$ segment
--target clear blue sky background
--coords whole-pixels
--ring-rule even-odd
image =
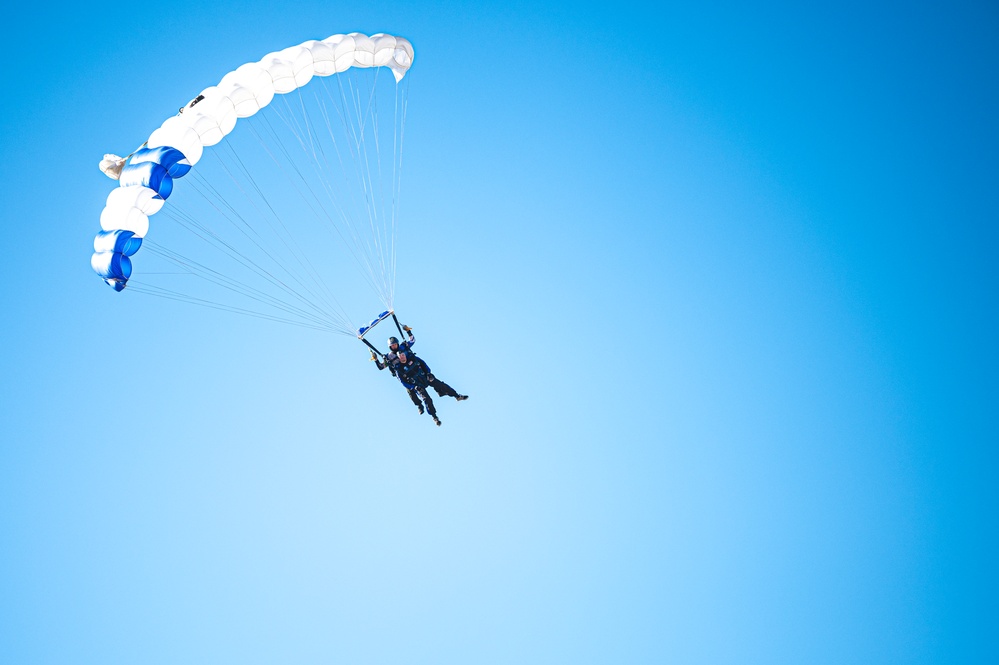
[[[994,3],[842,3],[814,8],[797,3],[576,4],[504,1],[495,3],[174,2],[166,4],[19,4],[0,27],[7,93],[0,99],[3,341],[0,383],[0,663],[999,663],[999,623],[997,271],[999,14]],[[441,402],[442,428],[419,416],[391,378],[375,372],[356,341],[149,298],[123,300],[90,272],[90,246],[110,183],[95,167],[103,152],[128,152],[181,104],[233,67],[285,46],[353,30],[406,35],[414,45],[396,305],[436,372],[472,399]]]

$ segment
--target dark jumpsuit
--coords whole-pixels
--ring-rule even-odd
[[[415,401],[418,396],[426,406],[427,412],[436,419],[436,408],[430,396],[426,390],[429,384],[428,375],[425,364],[417,358],[411,358],[407,357],[407,361],[404,365],[400,360],[394,367],[396,375]]]
[[[376,364],[379,370],[388,367],[394,375],[398,364],[398,353],[405,353],[408,358],[421,363],[426,374],[428,384],[433,387],[440,397],[448,396],[458,398],[459,394],[449,385],[434,376],[431,370],[424,360],[418,357],[411,350],[415,342],[415,337],[411,331],[408,340],[400,343],[396,352],[390,351],[385,357],[387,362],[383,364],[376,358]],[[409,389],[411,400],[419,407],[419,398]]]
[[[391,374],[401,379],[398,375],[397,370],[399,363],[397,352],[389,351],[384,357],[386,362],[382,362],[375,356],[375,364],[379,371],[388,368]],[[409,350],[415,341],[415,337],[410,332],[409,340],[400,343],[398,351],[405,352],[409,358]],[[417,407],[422,409],[421,400],[414,389],[407,387],[407,393],[412,401]],[[403,382],[404,387],[407,385]]]

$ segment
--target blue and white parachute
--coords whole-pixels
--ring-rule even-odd
[[[254,302],[253,306],[227,304],[212,298],[146,285],[144,291],[181,300],[357,335],[345,317],[327,312],[337,301],[320,273],[324,257],[311,257],[304,249],[316,244],[320,231],[298,234],[288,228],[302,217],[316,217],[344,242],[350,255],[389,310],[394,292],[395,251],[394,240],[405,107],[396,102],[391,123],[377,120],[375,94],[342,76],[364,69],[391,71],[394,81],[387,81],[396,90],[413,63],[415,51],[406,39],[390,35],[350,33],[302,43],[238,67],[202,91],[152,133],[146,142],[124,160],[108,154],[100,167],[120,184],[109,196],[100,217],[101,232],[95,238],[91,267],[118,292],[140,272],[137,252],[145,245],[181,270]],[[221,221],[216,229],[204,226],[206,213],[172,211],[199,241],[215,245],[226,261],[261,284],[227,274],[210,260],[186,255],[183,247],[159,247],[147,238],[151,233],[150,217],[175,206],[167,200],[182,188],[173,181],[183,178],[199,183],[198,194],[207,199]],[[282,98],[281,108],[247,130],[262,141],[264,154],[278,164],[280,176],[259,176],[227,139],[244,120],[255,115]],[[219,149],[220,181],[198,178],[202,157]],[[295,188],[304,202],[290,213],[282,213],[274,202]],[[312,92],[313,80],[330,77],[338,83]],[[394,133],[387,139],[378,135],[390,125]],[[237,185],[228,185],[233,194],[224,193],[230,176]],[[349,208],[356,201],[359,212]]]

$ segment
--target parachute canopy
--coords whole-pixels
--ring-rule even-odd
[[[180,266],[183,270],[292,316],[354,336],[359,332],[345,320],[330,324],[324,303],[335,302],[317,269],[326,257],[310,257],[299,249],[309,247],[317,236],[296,233],[294,226],[303,214],[283,215],[267,196],[268,187],[282,195],[291,188],[298,189],[310,212],[340,237],[390,311],[394,284],[394,240],[405,107],[395,109],[394,136],[381,139],[375,94],[349,80],[340,82],[340,75],[360,69],[390,70],[397,87],[415,60],[413,48],[406,39],[385,34],[367,35],[353,33],[306,41],[237,67],[198,94],[151,133],[146,143],[125,158],[108,153],[99,167],[120,185],[110,193],[99,220],[102,230],[95,239],[91,266],[115,291],[122,291],[134,275],[132,260],[150,232],[150,217],[159,212],[175,192],[175,180],[199,173],[198,163],[216,149],[225,177],[196,179],[197,193],[210,202],[221,219],[236,229],[235,240],[216,228],[207,227],[202,213],[186,216],[179,207],[173,217],[199,239],[210,244],[267,284],[264,288],[243,283],[211,263],[192,260],[183,250],[146,243],[150,250]],[[289,180],[275,184],[276,178],[261,178],[225,140],[237,127],[281,98],[282,109],[249,129]],[[337,87],[305,97],[302,89],[325,77],[338,78]],[[245,197],[250,214],[237,209],[233,199]],[[359,214],[348,210],[351,199],[364,204]],[[236,183],[233,196],[224,193],[230,176]],[[301,166],[300,155],[309,156],[311,166]],[[294,138],[275,139],[280,129]],[[169,291],[167,297],[182,299],[180,292]],[[262,252],[274,265],[250,252]],[[291,273],[300,264],[301,276]],[[392,177],[384,187],[379,179]],[[286,248],[291,258],[279,256]],[[334,133],[342,123],[342,136]]]

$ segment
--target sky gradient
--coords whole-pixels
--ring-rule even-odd
[[[790,3],[586,4],[538,3],[179,3],[162,6],[22,6],[2,27],[10,93],[0,100],[3,336],[0,363],[0,663],[993,663],[999,661],[999,534],[997,233],[999,12],[993,4],[844,3],[817,9]],[[113,293],[89,268],[91,245],[111,183],[96,168],[104,152],[127,153],[183,103],[238,65],[295,43],[347,31],[397,33],[414,43],[395,306],[437,374],[471,399],[438,401],[443,427],[435,428],[355,340],[180,304]],[[375,295],[357,323],[381,310]]]

